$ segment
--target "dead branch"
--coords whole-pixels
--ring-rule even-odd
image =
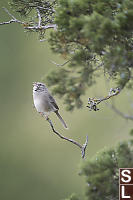
[[[108,95],[102,98],[96,99],[98,98],[88,98],[88,106],[87,106],[91,112],[92,110],[96,111],[100,109],[97,108],[97,105],[101,103],[103,101],[105,101],[117,95],[121,92],[121,89],[120,88],[116,88],[116,89],[111,88]]]
[[[42,26],[41,25],[41,21],[42,21],[41,15],[39,9],[35,9],[37,10],[38,18],[38,27]]]
[[[3,8],[4,10],[12,19],[8,21],[4,22],[0,22],[0,25],[4,25],[14,23],[18,23],[24,25],[24,29],[28,30],[37,31],[37,30],[39,31],[48,29],[52,29],[51,28],[56,30],[57,29],[57,25],[55,24],[50,24],[43,26],[41,26],[41,16],[39,10],[37,9],[38,20],[38,24],[37,26],[33,26],[29,24],[31,23],[24,22],[17,19],[5,8]]]
[[[50,25],[40,26],[41,27],[35,26],[25,26],[24,29],[29,30],[41,30],[52,29],[56,29],[57,25],[55,24],[48,24]]]
[[[51,62],[57,66],[61,66],[61,67],[65,65],[71,61],[71,59],[68,60],[62,64],[59,64],[51,60]]]
[[[11,24],[12,23],[16,23],[23,24],[24,26],[25,22],[23,22],[17,19],[5,8],[2,9],[12,18],[12,19],[8,21],[4,22],[1,22],[0,25]]]
[[[72,143],[80,148],[82,154],[82,158],[85,158],[85,154],[86,148],[88,144],[88,136],[86,136],[86,140],[84,144],[82,145],[75,141],[76,140],[70,139],[62,135],[58,132],[56,131],[51,120],[48,118],[47,119],[47,120],[49,123],[51,127],[53,132],[62,139]]]

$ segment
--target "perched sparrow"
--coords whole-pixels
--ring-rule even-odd
[[[59,109],[55,100],[51,95],[48,90],[46,86],[45,85],[45,84],[38,82],[34,82],[33,85],[33,97],[34,105],[37,111],[43,115],[45,115],[47,118],[50,112],[55,112],[55,113],[58,117],[62,123],[65,128],[67,128],[67,125],[66,124],[60,115],[58,111]]]

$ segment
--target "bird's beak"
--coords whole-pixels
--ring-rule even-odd
[[[35,86],[36,84],[36,82],[33,82],[32,85]]]

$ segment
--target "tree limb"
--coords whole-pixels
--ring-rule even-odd
[[[37,10],[38,18],[38,27],[42,26],[41,25],[41,21],[42,21],[40,12],[38,8],[35,10]]]
[[[57,66],[61,66],[61,67],[65,65],[71,61],[73,59],[70,59],[68,60],[62,64],[59,64],[51,60],[51,62]]]
[[[23,22],[17,19],[5,8],[2,9],[5,11],[11,18],[12,16],[12,19],[6,22],[1,22],[0,25],[11,24],[12,23],[16,23],[23,24],[24,26],[25,22]]]
[[[3,9],[12,19],[16,20],[16,18],[6,9],[8,8],[3,7]]]
[[[35,26],[25,26],[24,29],[31,30],[41,30],[52,29],[50,28],[55,29],[57,28],[57,25],[55,24],[48,24],[50,25],[40,26],[41,27]]]
[[[49,123],[51,127],[53,132],[62,139],[72,143],[79,147],[81,149],[82,157],[83,158],[85,158],[85,154],[86,148],[88,144],[88,136],[86,136],[86,140],[84,144],[82,145],[75,141],[76,140],[70,139],[62,135],[58,132],[56,131],[51,120],[48,118],[47,119],[47,120]]]
[[[49,29],[53,28],[51,29],[56,29],[57,27],[57,25],[55,24],[50,24],[43,26],[41,26],[41,16],[39,11],[37,8],[38,20],[38,24],[37,26],[33,26],[26,22],[23,22],[17,19],[5,8],[3,8],[6,13],[11,17],[12,17],[12,19],[6,22],[0,22],[0,25],[2,25],[14,23],[18,23],[24,25],[24,29],[29,30],[37,30],[35,31],[39,30],[37,31]]]
[[[111,104],[107,104],[108,107],[110,108],[117,114],[123,118],[129,120],[133,120],[133,116],[131,115],[126,114],[122,112],[118,109],[117,109],[115,105]]]
[[[97,107],[97,105],[101,103],[103,101],[105,101],[113,97],[114,96],[118,95],[121,91],[121,89],[119,88],[113,89],[111,88],[108,96],[104,97],[100,99],[92,98],[88,98],[88,104],[90,105],[86,106],[91,110],[89,111],[93,110],[95,111],[99,110]],[[115,105],[111,104],[107,104],[107,103],[105,104],[109,107],[120,116],[125,119],[129,120],[133,120],[133,116],[131,115],[126,114],[122,112],[118,109],[117,109]]]
[[[96,99],[98,98],[88,98],[88,106],[87,106],[90,110],[90,111],[94,110],[95,111],[99,110],[97,107],[97,105],[101,103],[103,101],[105,101],[117,95],[121,92],[121,89],[120,88],[116,88],[116,89],[111,88],[108,95],[102,98]]]

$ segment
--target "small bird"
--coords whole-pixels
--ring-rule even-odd
[[[50,112],[55,112],[56,116],[57,115],[64,127],[65,128],[67,128],[67,125],[66,124],[59,113],[59,108],[55,100],[49,92],[45,84],[38,82],[34,82],[33,85],[33,97],[34,105],[37,111],[42,115],[46,116],[47,119]]]

